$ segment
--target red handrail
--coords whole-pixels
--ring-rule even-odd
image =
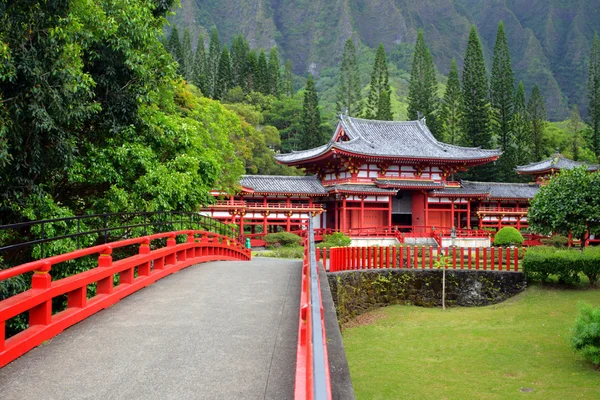
[[[203,262],[219,260],[250,260],[251,252],[240,243],[220,234],[195,230],[186,230],[152,235],[109,243],[43,259],[5,270],[0,272],[0,281],[26,273],[33,272],[30,289],[0,302],[0,368],[43,342],[55,336],[67,328],[97,312],[112,305],[132,293],[166,276],[189,266]],[[94,254],[99,254],[97,267],[53,282],[51,276],[51,266],[67,261],[77,259]],[[24,312],[29,312],[29,327],[11,338],[5,339],[5,327],[6,321]],[[139,244],[139,254],[114,262],[112,258],[112,249]],[[67,294],[67,309],[52,315],[52,298]],[[150,241],[161,238],[167,238],[166,246],[155,250],[150,250]],[[97,294],[93,297],[87,299],[87,286],[93,283],[97,283]],[[187,242],[176,244],[177,235],[187,235]],[[120,281],[118,286],[113,286],[113,276],[119,273]],[[138,276],[133,273],[137,270]]]

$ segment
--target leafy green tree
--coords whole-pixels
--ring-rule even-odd
[[[588,84],[588,113],[591,131],[591,146],[597,158],[600,157],[600,39],[595,31],[592,45],[589,63]]]
[[[542,186],[531,202],[528,211],[528,221],[532,230],[539,233],[546,234],[559,233],[565,235],[572,233],[574,237],[581,239],[582,247],[586,244],[588,231],[597,231],[600,227],[600,204],[598,200],[600,196],[600,173],[589,173],[584,166],[570,170],[563,170],[551,179],[546,185]]]
[[[515,165],[527,165],[531,160],[531,150],[533,146],[531,131],[531,122],[530,122],[525,100],[524,88],[522,83],[520,81],[514,97],[514,110],[511,122],[513,136],[512,141],[515,149],[514,154],[514,164],[510,165],[510,174],[507,174],[507,178],[514,176],[514,169]]]
[[[265,115],[265,123],[272,125],[278,129],[281,136],[281,146],[282,152],[289,152],[302,149],[301,145],[303,128],[301,123],[302,115],[302,103],[303,97],[298,93],[288,97],[284,97],[274,102],[271,108]]]
[[[233,85],[233,77],[231,63],[230,59],[229,52],[224,45],[219,61],[219,68],[217,82],[215,89],[214,97],[217,99],[222,99],[223,97]]]
[[[184,31],[181,47],[182,49],[182,55],[184,68],[183,75],[185,79],[189,82],[193,82],[194,60],[194,53],[192,48],[191,39],[188,29],[186,28]]]
[[[389,76],[384,45],[380,44],[377,50],[371,77],[371,82],[369,88],[369,93],[366,106],[364,110],[364,117],[368,119],[383,120],[392,120],[391,102],[390,98],[391,94],[391,89],[389,83]]]
[[[258,60],[258,56],[254,50],[249,50],[246,56],[245,72],[246,82],[247,80],[246,88],[248,92],[259,91],[259,81]]]
[[[435,68],[432,56],[428,47],[425,42],[422,29],[419,29],[415,46],[409,86],[408,99],[408,116],[410,120],[418,120],[418,113],[421,112],[426,119],[428,127],[437,139],[441,139],[441,132],[438,128],[437,123],[437,116],[439,99],[437,93],[437,85]]]
[[[231,57],[233,81],[233,86],[239,86],[246,91],[247,87],[246,69],[247,55],[249,49],[249,44],[242,35],[238,35],[233,38],[231,49]]]
[[[279,91],[281,79],[280,65],[279,58],[276,47],[273,47],[270,52],[269,58],[268,71],[268,75],[269,79],[268,84],[268,94],[275,96],[279,96]]]
[[[496,41],[495,45],[490,83],[490,98],[492,110],[493,130],[503,153],[499,161],[499,167],[498,176],[500,180],[507,180],[514,175],[514,162],[519,159],[513,153],[513,138],[515,137],[511,123],[513,120],[513,104],[515,85],[509,50],[503,22],[500,21],[497,31]],[[518,121],[522,121],[522,116],[518,116]]]
[[[207,85],[207,93],[206,93],[208,97],[215,98],[215,92],[217,84],[221,48],[219,36],[216,27],[212,28],[208,54],[206,65]]]
[[[168,43],[169,49],[174,59],[178,62],[179,66],[179,73],[184,76],[185,70],[185,61],[183,52],[183,48],[181,43],[177,27],[173,25],[170,35]]]
[[[362,114],[362,107],[360,89],[361,91],[360,78],[356,55],[356,49],[352,38],[348,38],[345,42],[339,79],[339,85],[337,89],[337,94],[336,111],[338,114],[347,110],[348,115],[353,116],[357,116]]]
[[[532,154],[532,161],[540,161],[543,157],[543,142],[545,135],[546,120],[547,118],[546,110],[544,102],[538,86],[534,85],[527,105],[527,109],[531,126],[531,141],[533,145]]]
[[[291,97],[294,95],[294,91],[293,76],[292,66],[289,59],[285,62],[284,71],[281,83],[281,92],[284,96]]]
[[[463,144],[464,140],[462,130],[462,95],[457,65],[455,59],[452,59],[445,93],[441,103],[440,112],[440,127],[442,134],[441,139],[446,142],[455,145]]]
[[[270,93],[270,80],[268,64],[266,56],[263,49],[260,50],[257,62],[257,86],[255,89],[261,93],[266,95]]]
[[[312,75],[309,75],[306,86],[302,106],[301,124],[303,133],[301,145],[303,150],[321,146],[326,140],[323,134],[323,130],[319,105],[318,97]]]
[[[488,90],[487,81],[482,49],[475,26],[472,25],[466,51],[462,77],[463,109],[463,128],[469,143],[472,146],[480,146],[484,148],[491,148],[490,117],[490,106],[488,96]]]

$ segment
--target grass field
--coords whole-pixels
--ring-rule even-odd
[[[393,306],[371,312],[360,317],[343,330],[343,337],[355,392],[358,400],[367,399],[600,399],[600,371],[571,351],[568,342],[571,328],[577,315],[577,302],[584,301],[600,307],[600,290],[551,289],[534,286],[518,296],[498,305],[478,308],[429,309],[412,306]]]

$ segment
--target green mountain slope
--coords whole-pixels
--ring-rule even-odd
[[[373,49],[382,41],[388,53],[406,54],[413,45],[418,28],[423,28],[440,74],[447,74],[451,58],[455,56],[461,68],[470,24],[475,24],[480,32],[487,62],[491,64],[491,53],[499,20],[504,20],[517,81],[523,80],[527,93],[535,83],[541,86],[551,119],[561,119],[567,116],[568,105],[579,104],[582,110],[586,109],[585,89],[587,82],[586,64],[594,29],[600,28],[600,0],[339,0],[183,0],[172,21],[190,30],[193,36],[206,32],[213,26],[217,27],[224,43],[229,43],[234,34],[242,33],[247,37],[251,46],[269,48],[276,45],[283,57],[291,59],[297,74],[309,72],[319,76],[326,68],[339,65],[344,42],[352,34],[363,45]],[[410,57],[391,57],[399,69],[408,69]]]

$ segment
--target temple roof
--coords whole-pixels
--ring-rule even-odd
[[[568,170],[571,169],[582,166],[587,166],[589,171],[595,171],[600,169],[599,165],[590,164],[576,161],[565,158],[562,154],[557,152],[551,157],[541,161],[522,166],[517,166],[516,171],[520,174],[541,174],[564,169]]]
[[[241,187],[252,189],[253,193],[262,194],[270,193],[277,194],[292,194],[317,195],[326,196],[327,192],[321,184],[320,180],[315,176],[285,176],[263,175],[244,175],[240,182]]]
[[[461,187],[467,190],[480,191],[478,190],[487,191],[490,195],[490,199],[532,199],[539,189],[539,185],[527,183],[509,183],[487,182],[461,181]]]
[[[437,189],[444,188],[444,184],[441,182],[435,182],[432,180],[425,180],[403,179],[376,179],[375,181],[376,185],[382,188],[410,189]]]
[[[292,164],[312,159],[323,155],[332,150],[359,155],[377,157],[428,160],[467,161],[478,163],[490,161],[495,159],[502,153],[498,150],[462,147],[443,143],[436,140],[423,121],[383,121],[362,119],[341,115],[334,135],[328,144],[307,150],[277,155],[277,160],[283,163]],[[344,141],[337,137],[340,126],[345,134]]]
[[[398,191],[395,189],[389,189],[381,188],[375,185],[363,184],[341,184],[330,186],[326,188],[330,193],[342,193],[365,194],[372,194],[391,195],[395,195]]]

